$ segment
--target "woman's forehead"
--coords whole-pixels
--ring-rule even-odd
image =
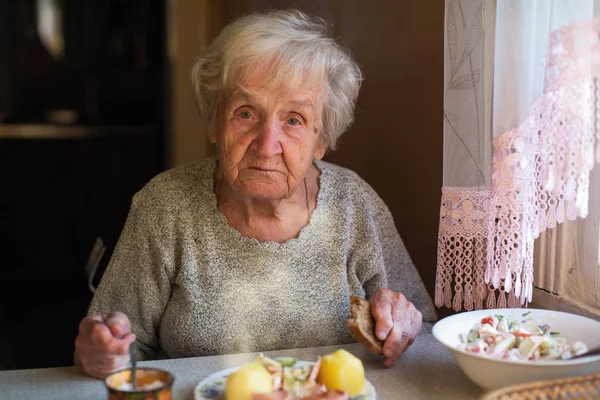
[[[255,74],[250,76],[242,82],[237,84],[229,97],[229,101],[244,100],[253,100],[258,101],[276,98],[283,101],[291,103],[298,106],[308,107],[316,109],[320,104],[321,96],[321,85],[312,80],[302,82],[294,80],[286,81],[274,81],[265,74]]]

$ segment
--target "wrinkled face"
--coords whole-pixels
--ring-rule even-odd
[[[321,159],[325,152],[326,146],[320,135],[320,126],[322,105],[318,85],[306,85],[301,88],[282,88],[270,84],[267,75],[259,73],[252,76],[241,87],[234,91],[221,108],[215,131],[209,132],[210,141],[217,144],[221,170],[227,183],[242,195],[263,200],[274,200],[290,197],[300,186],[314,159]]]

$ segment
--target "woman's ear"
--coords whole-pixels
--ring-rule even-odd
[[[217,140],[217,135],[216,131],[217,131],[215,124],[216,125],[212,120],[210,123],[209,121],[207,133],[210,143],[215,144],[216,144]]]
[[[327,149],[327,145],[324,139],[321,137],[315,149],[314,156],[315,159],[320,160],[324,157],[325,154]]]

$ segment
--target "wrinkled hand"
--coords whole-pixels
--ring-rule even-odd
[[[117,312],[109,314],[105,317],[99,316],[89,316],[84,318],[79,325],[79,333],[75,341],[75,345],[77,352],[85,373],[90,376],[102,379],[111,373],[125,366],[129,360],[129,345],[135,340],[135,336],[131,331],[131,326],[128,317],[123,313]]]
[[[375,332],[378,339],[384,341],[383,347],[384,363],[387,367],[393,365],[404,351],[412,344],[420,331],[422,326],[422,314],[415,307],[402,293],[394,292],[388,289],[379,289],[370,297],[371,312],[375,320]]]

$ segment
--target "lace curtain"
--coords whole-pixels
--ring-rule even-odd
[[[515,307],[531,302],[533,290],[534,242],[540,233],[568,219],[584,218],[588,212],[589,174],[595,163],[594,150],[600,109],[600,85],[595,84],[600,75],[600,19],[594,19],[599,4],[597,0],[446,0],[444,122],[444,171],[440,217],[435,305],[460,309]]]

